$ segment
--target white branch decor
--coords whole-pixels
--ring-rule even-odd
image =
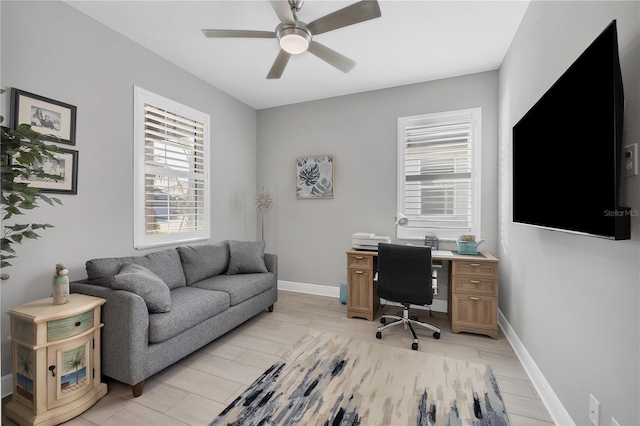
[[[257,210],[260,212],[261,220],[261,239],[264,240],[264,212],[270,210],[273,205],[273,201],[269,194],[266,192],[265,187],[262,187],[262,193],[257,196],[255,201]]]

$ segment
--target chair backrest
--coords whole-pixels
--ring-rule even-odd
[[[378,296],[393,302],[406,303],[421,305],[431,304],[433,299],[433,291],[431,283],[432,265],[431,248],[422,246],[410,246],[380,243],[378,247],[378,271],[377,290]]]

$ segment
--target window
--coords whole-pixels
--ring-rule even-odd
[[[209,115],[200,112],[135,86],[134,91],[134,127],[135,131],[134,172],[135,178],[134,197],[134,247],[142,248],[210,238],[209,211]]]
[[[455,238],[463,234],[474,234],[480,238],[479,214],[480,208],[480,176],[478,168],[478,160],[480,149],[480,108],[398,118],[398,200],[397,211],[403,213],[409,220],[407,226],[398,228],[398,237],[406,239],[424,239],[426,233],[432,232],[440,239]]]

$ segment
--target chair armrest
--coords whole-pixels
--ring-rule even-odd
[[[101,331],[102,373],[107,376],[128,384],[133,385],[145,379],[148,368],[148,336],[149,322],[148,309],[142,297],[134,293],[80,282],[71,282],[70,291],[76,293],[80,293],[106,299],[106,303],[102,307],[102,313],[101,320],[104,325]]]

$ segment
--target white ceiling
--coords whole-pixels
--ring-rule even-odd
[[[211,39],[204,36],[200,29],[237,29],[273,31],[279,21],[269,1],[171,1],[161,0],[126,1],[68,0],[68,4],[205,81],[256,109],[271,107],[432,80],[497,69],[500,65],[529,3],[523,0],[501,1],[415,1],[379,0],[382,17],[315,36],[314,40],[356,61],[357,65],[350,73],[344,74],[308,52],[292,56],[280,80],[266,80],[267,75],[279,51],[276,39]],[[356,1],[306,0],[297,18],[307,23],[351,4]]]

